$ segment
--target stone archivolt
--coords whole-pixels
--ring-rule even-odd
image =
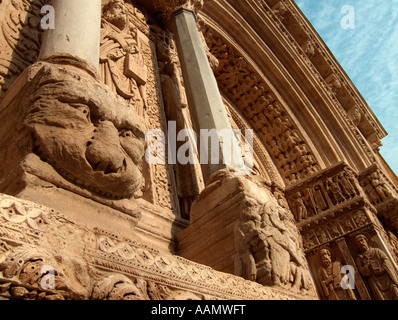
[[[2,99],[5,93],[16,79],[28,66],[36,61],[39,54],[42,38],[42,30],[40,27],[41,16],[40,11],[43,6],[50,2],[47,0],[34,1],[30,0],[15,0],[11,1],[3,1],[2,5],[2,12],[0,15],[1,20],[0,43],[0,99]]]

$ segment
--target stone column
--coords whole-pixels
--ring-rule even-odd
[[[243,162],[238,145],[233,137],[233,133],[223,101],[214,75],[207,57],[206,52],[196,25],[196,13],[201,7],[204,2],[199,0],[179,1],[170,0],[168,1],[157,1],[157,8],[163,12],[165,19],[175,34],[178,52],[182,68],[185,87],[190,108],[193,116],[194,126],[200,143],[199,147],[201,158],[202,169],[205,181],[212,174],[220,170],[230,167],[237,168],[243,168]],[[217,135],[218,139],[218,145],[210,148],[211,144],[209,140],[204,135],[200,135],[200,141],[199,138],[200,130],[207,130],[214,133],[213,137]],[[215,164],[214,156],[218,153],[219,156]],[[202,164],[207,161],[208,164]],[[205,148],[208,144],[209,148]]]
[[[43,42],[39,58],[41,60],[54,55],[62,55],[69,54],[80,58],[92,64],[98,71],[99,65],[100,31],[101,15],[101,0],[53,0],[52,6],[54,7],[55,19],[55,28],[47,30],[44,36]]]

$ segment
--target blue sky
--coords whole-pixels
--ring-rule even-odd
[[[396,174],[398,174],[398,0],[294,0],[318,32],[375,114],[389,135],[382,140],[383,145],[379,150]],[[342,28],[341,21],[347,17],[348,12],[341,9],[347,5],[351,6],[354,10],[354,29]]]

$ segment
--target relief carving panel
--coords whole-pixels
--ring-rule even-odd
[[[246,281],[238,277],[218,272],[208,267],[159,251],[121,235],[114,231],[108,231],[97,228],[91,229],[77,225],[64,217],[62,213],[35,203],[1,194],[0,199],[0,296],[7,299],[43,300],[147,300],[260,299],[266,297],[276,299],[300,298],[286,291],[269,290],[258,284]]]
[[[211,53],[219,62],[218,66],[215,70],[215,75],[222,91],[238,108],[249,122],[261,139],[279,170],[286,184],[292,184],[320,170],[319,164],[310,148],[291,117],[286,111],[282,102],[277,99],[273,91],[263,79],[235,49],[213,30],[203,27],[205,38]]]
[[[247,210],[242,211],[240,220],[236,225],[234,230],[236,251],[235,262],[235,274],[239,275],[247,279],[269,286],[285,286],[297,291],[304,290],[310,290],[312,286],[312,281],[309,272],[306,258],[302,250],[301,239],[293,222],[289,222],[291,214],[285,209],[275,203],[269,202],[261,206],[256,206]]]
[[[50,3],[50,0],[5,0],[0,3],[0,62],[0,101],[5,93],[10,87],[21,73],[25,69],[30,65],[36,62],[40,49],[43,32],[40,23],[42,16],[40,12],[42,7]]]

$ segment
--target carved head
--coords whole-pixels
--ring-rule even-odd
[[[332,256],[331,252],[328,248],[324,248],[320,250],[319,253],[320,260],[323,266],[326,267],[330,266],[332,262]]]
[[[359,249],[362,253],[367,251],[369,250],[369,246],[368,239],[365,235],[361,234],[360,234],[356,236],[355,236],[354,240]]]
[[[111,0],[103,6],[103,18],[120,29],[121,30],[123,30],[125,26],[127,21],[126,10],[125,6],[124,1],[118,0]]]
[[[34,152],[51,165],[64,178],[96,194],[114,199],[127,198],[140,188],[143,180],[141,170],[144,153],[145,125],[143,119],[138,116],[133,106],[128,104],[122,99],[111,93],[108,87],[79,71],[68,67],[49,65],[41,69],[33,81],[32,92],[26,108],[24,123],[31,131],[35,140]]]

